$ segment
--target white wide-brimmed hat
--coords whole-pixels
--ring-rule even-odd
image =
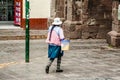
[[[61,25],[62,24],[62,20],[61,22],[60,18],[55,18],[53,23],[51,24],[56,25]]]

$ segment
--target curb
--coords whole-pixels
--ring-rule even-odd
[[[21,36],[0,36],[0,40],[24,40],[25,39],[25,35]],[[48,37],[45,35],[30,35],[30,39],[33,39],[31,40],[36,39],[46,39]]]

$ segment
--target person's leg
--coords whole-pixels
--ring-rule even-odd
[[[61,57],[60,55],[57,59],[57,68],[56,72],[62,72],[64,71],[60,69],[61,61]]]
[[[47,65],[45,70],[47,74],[48,72],[49,74],[49,69],[54,60],[52,57],[50,60],[49,58],[49,61]]]

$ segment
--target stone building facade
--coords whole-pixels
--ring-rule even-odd
[[[120,47],[120,20],[118,20],[118,15],[120,15],[120,13],[118,13],[118,7],[120,3],[120,0],[113,0],[112,5],[112,31],[109,32],[107,37],[107,41],[110,45],[118,47]]]
[[[117,15],[117,11],[119,2],[119,0],[52,0],[51,7],[51,17],[49,22],[52,22],[55,17],[60,17],[63,21],[63,27],[65,34],[65,35],[67,38],[76,39],[90,39],[88,38],[97,39],[107,39],[107,42],[112,45],[115,46],[120,46],[120,39],[118,39],[120,36],[118,37],[117,37],[119,33],[120,31],[120,25],[116,15]],[[113,35],[116,31],[117,36],[116,34],[114,37],[116,37],[113,41]],[[114,30],[115,32],[113,32]]]

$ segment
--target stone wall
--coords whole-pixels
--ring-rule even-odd
[[[64,26],[66,37],[73,38],[81,38],[86,39],[91,38],[95,39],[96,38],[106,38],[106,34],[110,31],[111,31],[112,23],[112,19],[111,15],[112,11],[112,0],[73,0],[66,2],[68,3],[67,7],[68,6],[67,10],[73,13],[68,13],[66,14],[70,16],[67,16],[67,19],[64,24],[65,28]],[[66,33],[70,32],[69,33],[69,34]]]
[[[112,31],[109,32],[107,37],[107,41],[109,45],[117,47],[120,47],[120,21],[118,19],[118,6],[120,2],[120,0],[113,0],[112,9]],[[119,12],[119,14],[120,14],[120,13]]]
[[[112,9],[112,0],[52,0],[56,2],[56,4],[52,4],[52,5],[56,5],[50,10],[54,10],[53,13],[55,13],[54,16],[51,17],[53,21],[53,18],[58,17],[62,18],[62,19],[64,22],[63,26],[65,34],[66,37],[76,39],[81,38],[86,39],[91,38],[95,39],[93,38],[106,38],[106,34],[110,31],[111,31],[112,23],[112,15],[111,17]]]
[[[50,16],[51,16],[48,21],[48,26],[52,24],[50,23],[52,23],[54,18],[56,17],[60,17],[64,22],[65,18],[66,14],[65,16],[65,11],[66,5],[65,4],[66,0],[51,0],[51,10],[50,14],[51,12]]]
[[[110,31],[111,31],[112,23],[111,25],[112,19],[111,15],[112,9],[112,5],[111,7],[112,1],[110,0],[98,0],[100,1],[96,0],[89,0],[88,5],[88,17],[89,15],[87,22],[86,20],[85,27],[87,28],[84,28],[83,35],[82,34],[83,38],[106,38],[106,34]]]

